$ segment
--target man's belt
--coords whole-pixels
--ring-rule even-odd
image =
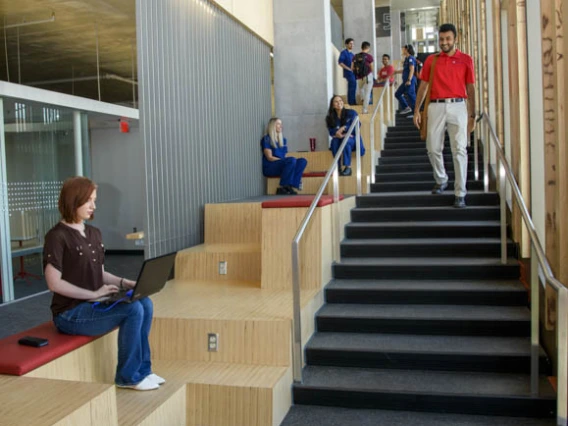
[[[463,98],[445,98],[441,99],[431,99],[430,102],[433,103],[456,103],[463,102],[466,100]]]

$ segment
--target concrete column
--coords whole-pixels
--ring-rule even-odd
[[[392,49],[392,59],[400,60],[402,47],[402,46],[407,43],[403,43],[403,34],[401,24],[400,10],[393,10],[391,6],[391,27]]]
[[[371,48],[370,52],[376,60],[376,44],[375,11],[375,0],[343,0],[343,12],[344,34],[345,38],[352,38],[355,40],[354,53],[360,52],[361,44],[363,41],[367,41],[371,44]]]
[[[375,0],[376,6],[375,20],[376,32],[376,53],[378,57],[379,61],[383,54],[393,55],[392,40],[392,30],[390,0]],[[382,65],[378,65],[379,69]]]
[[[325,117],[333,89],[333,68],[338,66],[332,55],[332,50],[329,0],[274,0],[274,83],[276,115],[283,120],[284,134],[288,141],[289,150],[309,150],[309,137],[316,137],[318,150],[328,149],[329,138],[325,124]]]

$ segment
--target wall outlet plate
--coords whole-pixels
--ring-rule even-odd
[[[219,274],[222,275],[226,275],[227,273],[227,261],[220,261],[219,264]]]
[[[136,240],[135,241],[135,246],[144,246],[144,239],[138,239]]]
[[[208,339],[208,352],[216,352],[218,351],[219,339],[219,334],[217,333],[208,333],[207,337]]]

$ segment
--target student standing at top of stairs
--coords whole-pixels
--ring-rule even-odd
[[[343,77],[347,80],[348,88],[348,103],[351,105],[356,105],[356,97],[357,83],[355,75],[352,69],[352,64],[354,55],[352,51],[354,46],[354,40],[351,38],[347,38],[345,41],[345,49],[341,52],[338,60],[338,64],[343,70]]]
[[[444,24],[439,29],[439,45],[442,52],[438,55],[432,55],[427,58],[422,71],[421,80],[414,113],[414,124],[420,129],[421,123],[420,108],[428,90],[432,63],[435,57],[439,58],[434,67],[428,112],[427,135],[427,151],[434,173],[436,184],[432,190],[432,194],[441,194],[448,185],[448,176],[445,169],[443,157],[444,135],[446,127],[449,135],[455,173],[454,193],[455,197],[454,208],[465,208],[467,169],[467,140],[475,125],[475,80],[472,57],[456,49],[457,33],[454,24]]]
[[[267,128],[266,134],[261,140],[261,146],[263,154],[263,175],[269,177],[276,177],[280,176],[280,185],[276,193],[282,195],[296,195],[297,193],[293,188],[301,189],[301,180],[303,172],[307,165],[307,160],[302,158],[286,157],[288,151],[287,146],[287,140],[283,137],[282,128],[283,130],[282,122],[279,118],[274,117],[269,120]]]

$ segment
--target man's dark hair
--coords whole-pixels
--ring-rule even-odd
[[[386,54],[383,54],[382,58],[383,57],[384,58],[385,57],[389,59],[390,61],[390,55]]]
[[[449,23],[448,23],[441,25],[439,28],[439,33],[449,32],[451,31],[454,35],[454,37],[457,37],[457,32],[456,28],[453,24]]]
[[[371,46],[369,42],[365,41],[364,41],[361,46],[361,49],[364,50],[368,48],[370,48],[370,46]]]
[[[345,41],[345,45],[346,45],[352,42],[353,40],[354,42],[353,38],[347,38]]]

